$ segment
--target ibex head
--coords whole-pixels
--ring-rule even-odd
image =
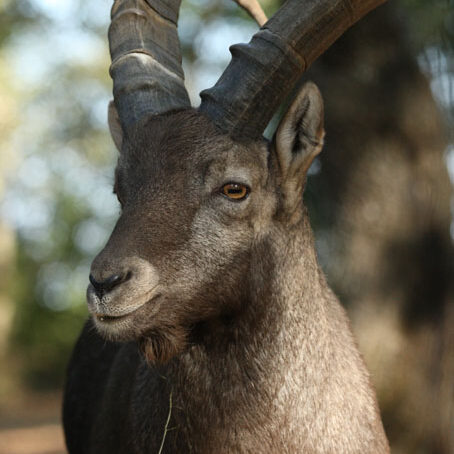
[[[321,149],[323,140],[323,105],[319,90],[311,83],[304,85],[280,125],[271,144],[262,138],[263,131],[277,107],[307,66],[324,48],[319,46],[316,52],[304,37],[323,34],[323,22],[318,21],[316,33],[308,16],[294,17],[299,8],[299,0],[290,0],[253,38],[250,44],[233,46],[231,63],[214,87],[202,93],[202,103],[199,109],[191,109],[184,85],[176,26],[180,0],[168,0],[166,6],[155,0],[117,0],[113,6],[110,34],[115,105],[110,111],[109,120],[112,134],[120,153],[116,172],[115,191],[122,206],[122,213],[106,246],[93,262],[87,294],[88,305],[99,331],[112,340],[141,340],[149,359],[164,361],[184,349],[194,328],[201,322],[238,311],[247,297],[251,254],[254,245],[276,225],[292,226],[303,218],[302,194],[308,168]],[[358,4],[357,19],[367,12],[361,0]],[[324,43],[325,49],[336,37],[329,22],[330,40]],[[322,0],[317,7],[326,14]],[[333,17],[333,1],[327,11]],[[131,36],[124,33],[129,29],[138,35]]]

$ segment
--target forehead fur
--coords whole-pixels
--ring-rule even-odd
[[[267,148],[264,141],[253,142],[233,140],[228,136],[224,134],[206,117],[194,108],[177,111],[173,111],[150,118],[138,126],[134,132],[125,141],[122,158],[126,160],[141,161],[143,166],[151,162],[155,165],[159,163],[180,167],[183,163],[185,157],[191,156],[191,160],[206,161],[225,151],[234,149],[238,151],[240,160],[243,150],[247,156],[254,150]]]
[[[160,161],[164,155],[166,161],[180,161],[185,156],[189,155],[193,156],[207,153],[207,148],[227,147],[231,145],[231,141],[217,130],[210,120],[194,109],[175,111],[149,118],[143,123],[139,125],[125,145],[125,151],[128,156],[145,161],[151,159]]]

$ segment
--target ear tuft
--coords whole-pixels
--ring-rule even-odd
[[[324,111],[323,100],[320,91],[314,83],[308,82],[303,88],[297,98],[297,101],[301,99],[301,102],[295,106],[295,120],[299,119],[298,130],[298,137],[304,148],[317,147],[319,153],[323,145],[324,129]]]
[[[306,175],[307,171],[316,155],[320,153],[323,145],[324,129],[324,110],[322,97],[318,88],[314,83],[308,82],[302,88],[281,122],[276,134],[276,145],[278,157],[284,177],[289,173],[294,174],[297,172]]]
[[[314,159],[322,150],[324,134],[323,120],[324,112],[322,96],[315,84],[309,82],[304,85],[293,102],[280,124],[277,131],[275,140],[276,152],[281,174],[281,189],[284,201],[284,210],[288,215],[292,215],[301,201],[302,192],[306,179],[307,172]]]
[[[122,145],[123,141],[123,132],[120,121],[118,113],[113,101],[110,101],[108,107],[108,123],[111,136],[118,151],[121,152]]]

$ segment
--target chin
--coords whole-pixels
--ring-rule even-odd
[[[109,341],[118,342],[127,342],[137,340],[139,336],[135,327],[134,318],[132,315],[128,315],[121,317],[109,317],[92,315],[95,327],[102,337]]]
[[[134,320],[132,314],[128,316],[118,317],[92,316],[96,328],[102,337],[109,341],[116,342],[127,342],[136,341],[147,362],[155,364],[165,364],[174,357],[184,352],[188,347],[188,329],[181,326],[156,326],[142,330],[138,328],[140,322]]]

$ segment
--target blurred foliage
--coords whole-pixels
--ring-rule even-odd
[[[2,204],[2,217],[15,228],[17,243],[13,275],[5,292],[14,300],[15,314],[11,327],[10,356],[28,387],[60,387],[71,347],[85,317],[84,296],[90,259],[102,245],[112,225],[117,209],[110,187],[114,155],[103,116],[109,95],[108,62],[107,44],[103,36],[108,18],[108,2],[104,2],[105,17],[92,16],[90,2],[72,2],[55,16],[46,2],[18,1],[2,5],[0,59],[5,67],[12,68],[10,79],[17,88],[15,99],[20,120],[10,127],[8,140],[2,142],[2,155],[7,148],[15,149],[17,163]]]
[[[453,49],[454,43],[454,19],[453,14],[454,2],[451,0],[433,0],[429,2],[425,0],[401,0],[402,13],[405,17],[406,23],[412,38],[412,41],[417,51],[429,46],[443,47]]]

